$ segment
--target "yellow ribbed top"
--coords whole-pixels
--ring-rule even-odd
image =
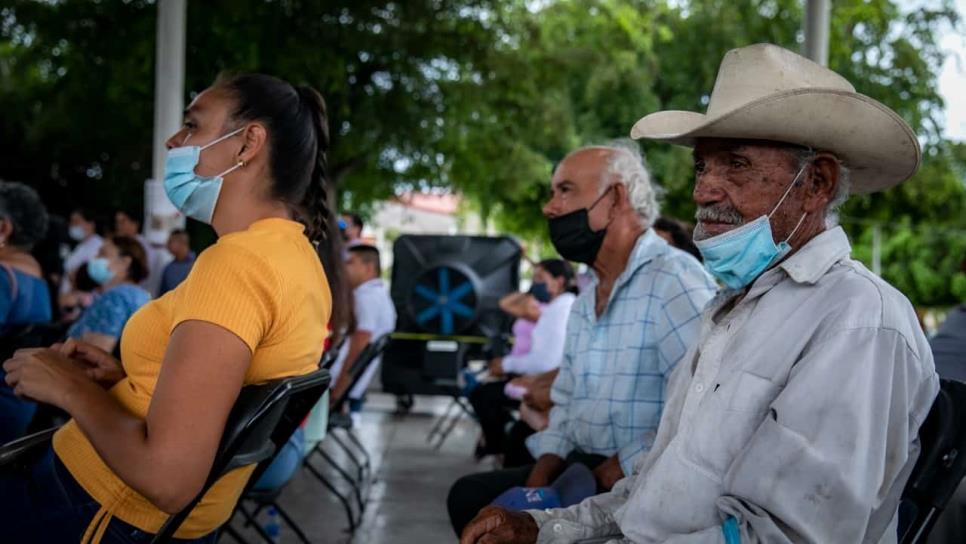
[[[331,309],[331,296],[321,264],[300,223],[279,219],[257,221],[246,230],[224,236],[199,256],[187,279],[174,290],[141,308],[128,322],[121,337],[122,362],[127,376],[110,390],[119,403],[138,417],[146,417],[170,335],[179,323],[190,320],[208,321],[234,333],[249,346],[253,354],[244,384],[259,383],[278,378],[309,373],[318,367]],[[114,516],[144,531],[156,533],[168,516],[118,478],[100,457],[73,419],[53,436],[54,451],[81,486]],[[225,475],[212,487],[175,535],[179,538],[199,538],[226,522],[254,467],[241,467]]]

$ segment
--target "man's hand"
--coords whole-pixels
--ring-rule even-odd
[[[465,527],[460,540],[460,544],[531,544],[536,542],[539,529],[534,519],[528,514],[521,512],[512,512],[496,506],[487,506]]]
[[[62,344],[54,344],[52,348],[82,365],[87,375],[103,385],[112,386],[127,376],[120,362],[109,353],[89,343],[73,339],[69,339]]]
[[[525,484],[525,487],[547,487],[562,472],[565,467],[565,461],[556,455],[550,454],[545,454],[540,457],[531,472]]]
[[[618,455],[615,454],[599,465],[593,472],[599,489],[608,491],[621,479],[625,476],[621,467]]]

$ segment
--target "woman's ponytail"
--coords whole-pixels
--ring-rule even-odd
[[[333,334],[337,337],[345,331],[350,321],[351,299],[344,278],[344,270],[342,241],[330,200],[334,195],[334,188],[328,183],[328,159],[329,137],[326,106],[323,97],[311,87],[303,86],[296,88],[302,105],[308,110],[315,134],[317,148],[309,183],[303,200],[300,204],[300,212],[309,239],[315,245],[328,279],[332,295],[332,316],[330,322]]]
[[[330,143],[326,108],[321,94],[309,87],[296,87],[280,79],[262,74],[242,74],[218,79],[215,85],[228,91],[236,104],[231,116],[235,122],[262,122],[268,130],[270,157],[271,188],[273,197],[287,204],[306,227],[306,234],[315,247],[327,277],[332,296],[331,329],[337,336],[346,330],[351,312],[351,294],[344,279],[345,275],[341,239],[332,207],[334,188],[329,185],[327,155]]]

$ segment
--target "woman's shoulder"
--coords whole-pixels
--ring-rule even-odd
[[[550,304],[555,308],[561,308],[568,311],[577,299],[577,295],[573,293],[569,292],[564,292],[557,296]]]
[[[24,253],[18,253],[0,260],[0,272],[9,277],[10,273],[14,275],[19,279],[23,278],[25,280],[30,278],[42,280],[43,274],[42,268],[38,261],[31,255]]]

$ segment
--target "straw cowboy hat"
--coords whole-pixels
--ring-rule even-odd
[[[757,44],[729,51],[722,60],[706,113],[667,111],[653,113],[640,119],[631,130],[631,138],[658,140],[691,147],[697,138],[729,138],[766,140],[796,144],[833,153],[851,170],[852,193],[869,193],[889,188],[911,177],[917,171],[921,158],[921,151],[915,133],[900,116],[884,105],[857,92],[847,80],[834,72],[790,51],[771,44]]]

